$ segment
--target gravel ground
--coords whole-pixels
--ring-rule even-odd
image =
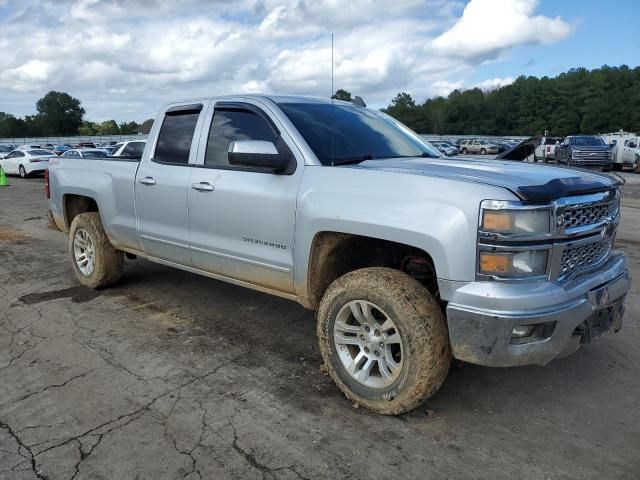
[[[381,417],[353,407],[321,370],[313,315],[294,303],[140,260],[127,260],[124,278],[117,287],[95,292],[76,286],[66,251],[66,236],[46,228],[46,206],[41,180],[10,178],[11,187],[0,189],[0,479],[103,479],[348,478],[637,479],[640,471],[640,296],[633,286],[622,331],[583,348],[574,355],[542,367],[491,369],[455,362],[441,391],[419,409],[399,417]],[[617,245],[629,253],[632,272],[638,279],[640,266],[640,175],[627,174],[622,222]]]

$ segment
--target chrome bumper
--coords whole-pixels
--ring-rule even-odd
[[[624,309],[624,298],[630,288],[630,279],[625,255],[619,252],[613,252],[609,260],[598,270],[561,284],[550,282],[522,283],[472,282],[456,290],[447,306],[447,315],[450,340],[454,357],[467,362],[488,366],[513,366],[533,364],[545,365],[554,358],[572,353],[583,343],[601,334],[619,330]],[[534,333],[524,338],[512,338],[513,327],[524,325],[534,326]]]

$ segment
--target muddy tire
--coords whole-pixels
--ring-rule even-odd
[[[633,169],[633,172],[637,174],[640,174],[640,156],[637,156],[635,162]]]
[[[123,253],[112,246],[104,231],[98,212],[90,212],[77,215],[72,222],[69,234],[69,251],[74,272],[79,282],[84,286],[95,289],[116,283],[122,275],[124,259]]]
[[[482,156],[483,155],[486,155],[487,151],[486,153],[486,149],[482,148],[480,152]]]
[[[462,154],[467,154],[467,150],[466,148],[462,148],[461,153]]]
[[[403,272],[388,268],[367,268],[351,272],[337,279],[326,291],[319,305],[317,331],[321,353],[329,374],[343,393],[353,402],[380,414],[397,415],[413,409],[435,393],[441,386],[447,375],[451,359],[451,354],[445,318],[439,305],[424,286]]]

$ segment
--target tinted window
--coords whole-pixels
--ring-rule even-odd
[[[573,137],[571,141],[572,145],[581,146],[604,146],[605,144],[602,138],[598,137],[579,136],[577,137]]]
[[[51,153],[50,151],[42,150],[30,150],[29,153],[30,155],[37,156],[51,155]]]
[[[324,103],[284,103],[279,105],[292,122],[323,165],[358,162],[368,159],[382,158],[426,156],[439,158],[441,154],[427,145],[415,135],[404,129],[387,116],[369,109],[349,105]]]
[[[4,146],[0,146],[0,152],[9,152],[13,150],[11,147]]]
[[[145,142],[131,142],[124,148],[121,154],[123,156],[137,157],[141,157],[144,150]]]
[[[189,159],[190,150],[196,125],[200,112],[198,111],[189,110],[169,113],[165,117],[158,138],[154,160],[160,162],[183,164],[187,164]]]
[[[106,153],[101,151],[86,151],[82,153],[82,156],[86,158],[101,158],[106,157]]]
[[[206,165],[230,167],[228,160],[228,151],[230,143],[234,141],[245,140],[260,140],[269,141],[275,144],[277,140],[275,133],[264,118],[257,114],[247,110],[216,110],[213,119],[209,135],[205,160]]]

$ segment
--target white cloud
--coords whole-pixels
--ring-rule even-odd
[[[410,92],[417,101],[466,86],[465,79],[481,61],[475,58],[531,41],[556,41],[566,34],[565,22],[534,16],[536,1],[513,1],[493,32],[477,29],[472,43],[485,46],[474,50],[460,40],[459,30],[465,26],[483,0],[472,0],[463,11],[463,5],[454,0],[327,0],[323,1],[301,0],[173,0],[8,0],[3,8],[10,16],[0,19],[0,98],[4,99],[0,109],[12,108],[11,114],[32,114],[36,100],[50,89],[63,90],[82,100],[90,119],[142,120],[154,115],[158,107],[168,100],[242,92],[286,93],[329,96],[331,89],[331,64],[330,33],[335,33],[334,70],[334,89],[343,88],[363,97],[370,106],[386,106],[399,90]],[[546,29],[543,40],[530,33],[514,35],[510,22],[525,31],[555,24],[555,32]],[[451,54],[457,48],[463,59]],[[521,27],[528,22],[533,22],[534,27]]]
[[[473,86],[486,91],[495,89],[511,84],[516,80],[512,77],[506,77],[504,78],[499,78],[487,79]]]
[[[538,0],[470,0],[465,8],[461,18],[449,29],[433,40],[433,46],[441,52],[465,58],[496,57],[501,51],[523,44],[543,43],[548,44],[559,41],[571,33],[572,27],[559,17],[550,18],[534,14],[539,2]]]

